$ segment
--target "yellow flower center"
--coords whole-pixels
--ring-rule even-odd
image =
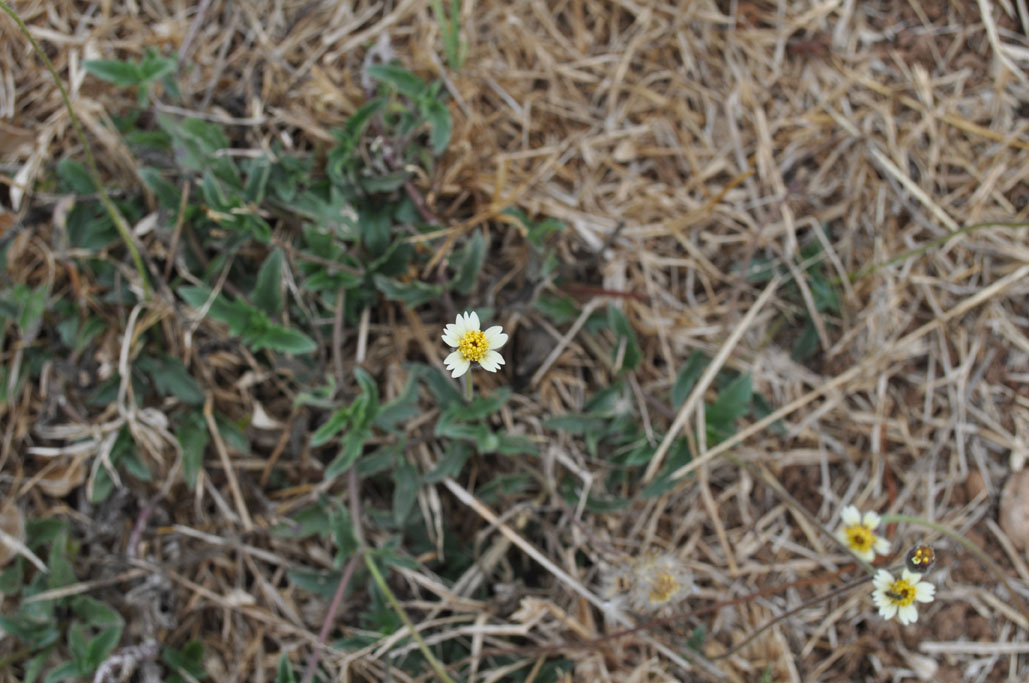
[[[902,578],[893,582],[885,593],[892,602],[900,607],[908,606],[914,602],[916,593],[915,586],[908,581]]]
[[[865,525],[858,524],[852,526],[846,527],[845,532],[848,544],[850,547],[859,552],[863,552],[871,550],[875,542],[875,533]]]
[[[677,593],[680,588],[679,582],[670,574],[666,572],[660,572],[651,583],[651,589],[649,594],[649,598],[652,603],[664,603]]]
[[[465,333],[460,340],[458,349],[466,361],[473,362],[480,362],[489,349],[489,345],[483,332],[479,330],[472,330]]]

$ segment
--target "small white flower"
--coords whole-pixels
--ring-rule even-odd
[[[896,615],[902,626],[916,622],[918,616],[915,602],[929,603],[933,601],[935,593],[935,586],[922,580],[922,576],[904,569],[900,579],[895,579],[891,572],[881,569],[875,574],[873,581],[874,586],[873,599],[882,617],[888,620]]]
[[[496,372],[505,362],[498,350],[508,341],[508,335],[504,333],[501,326],[494,326],[480,332],[480,320],[475,312],[465,312],[457,316],[455,323],[447,325],[442,336],[443,341],[456,350],[447,356],[444,361],[447,370],[452,371],[452,375],[455,379],[467,372],[473,362],[477,362],[484,369],[490,372]]]
[[[872,562],[876,554],[885,555],[890,552],[890,544],[888,540],[874,532],[880,523],[881,519],[879,515],[873,511],[866,512],[863,517],[855,506],[849,505],[841,512],[841,518],[843,525],[837,532],[837,537],[860,558],[866,562]]]

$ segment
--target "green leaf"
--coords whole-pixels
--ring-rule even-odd
[[[522,494],[529,487],[532,482],[530,475],[522,473],[498,475],[494,477],[487,483],[479,488],[475,493],[480,500],[488,504],[495,503],[501,494],[510,496]]]
[[[410,513],[417,499],[417,494],[420,483],[419,471],[408,462],[401,452],[397,454],[396,465],[393,472],[394,487],[392,503],[393,519],[397,526],[402,526]]]
[[[120,640],[123,628],[119,625],[106,628],[89,641],[86,654],[86,660],[90,670],[95,670],[107,657],[114,649]]]
[[[208,677],[203,667],[203,645],[198,641],[190,641],[180,651],[165,646],[162,651],[162,659],[167,666],[174,671],[181,671],[195,679],[200,680]],[[186,679],[177,673],[173,673],[168,679],[168,683],[185,683]]]
[[[621,366],[617,370],[622,371],[635,369],[643,357],[637,342],[635,333],[623,312],[611,304],[608,308],[608,323],[614,331],[616,336],[616,345],[612,352],[612,359],[616,361],[621,352]],[[624,352],[619,351],[624,344]]]
[[[564,414],[545,419],[542,424],[544,428],[548,429],[566,431],[570,433],[579,435],[602,430],[606,422],[606,418],[594,415],[580,414]]]
[[[85,166],[80,162],[74,159],[64,158],[57,164],[57,172],[61,191],[74,194],[91,194],[96,192],[96,187]]]
[[[508,401],[512,393],[510,387],[500,387],[488,396],[476,396],[469,404],[451,404],[443,411],[443,418],[447,421],[474,421],[483,419],[492,415]]]
[[[213,318],[229,325],[230,331],[233,335],[240,335],[254,327],[255,318],[263,322],[265,326],[270,325],[266,317],[259,311],[240,301],[230,301],[222,295],[218,295],[211,303],[208,309],[208,315]],[[211,296],[212,290],[205,286],[184,286],[177,289],[178,294],[187,304],[198,310],[203,310]]]
[[[437,464],[435,468],[424,477],[424,484],[435,484],[448,477],[455,477],[459,475],[468,459],[475,453],[468,444],[458,441],[446,441],[444,448],[444,457]]]
[[[63,533],[55,539],[51,546],[48,564],[47,586],[51,589],[60,588],[75,583],[76,579],[68,555],[69,551],[67,534]]]
[[[85,70],[93,76],[121,87],[135,86],[143,82],[144,76],[139,67],[136,63],[118,60],[101,60],[88,60],[83,63]]]
[[[418,389],[415,376],[412,372],[401,394],[391,401],[382,406],[375,419],[375,424],[382,429],[389,431],[395,430],[400,423],[417,415],[421,412],[418,402]]]
[[[210,437],[205,418],[200,411],[196,410],[188,413],[179,419],[176,437],[182,450],[183,462],[182,476],[189,489],[194,491],[198,474],[202,466],[204,453]]]
[[[324,423],[317,429],[311,437],[310,444],[314,448],[325,444],[351,423],[351,410],[350,406],[343,406],[336,410],[334,414]]]
[[[25,665],[23,677],[23,683],[34,683],[37,679],[42,671],[51,655],[52,649],[48,647],[34,657]]]
[[[43,681],[46,683],[53,683],[70,678],[79,678],[89,672],[84,672],[80,671],[80,667],[76,661],[70,661],[62,664],[49,672]]]
[[[245,188],[243,194],[249,203],[257,205],[261,204],[265,198],[268,183],[271,176],[271,162],[268,157],[262,156],[252,162],[249,167],[249,171]]]
[[[451,261],[451,265],[456,271],[452,284],[453,289],[464,295],[468,295],[475,286],[486,255],[486,243],[481,231],[476,231],[463,249],[455,254]]]
[[[479,452],[484,453],[494,453],[500,448],[501,440],[499,436],[483,424],[448,423],[441,419],[436,425],[436,432],[438,436],[460,439],[465,439],[474,441]]]
[[[404,442],[400,442],[379,448],[359,459],[354,466],[357,476],[361,479],[391,470],[398,453],[403,451]]]
[[[137,173],[143,182],[157,198],[157,202],[167,209],[177,211],[183,195],[176,186],[168,181],[162,173],[156,169],[141,166]]]
[[[171,395],[188,405],[198,406],[204,402],[205,396],[199,385],[178,359],[166,354],[162,354],[158,356],[140,356],[136,361],[136,365],[149,376],[156,390],[163,396]]]
[[[296,569],[287,571],[287,576],[291,584],[303,590],[328,599],[332,598],[337,588],[342,575],[342,571],[329,571]]]
[[[35,336],[39,329],[46,306],[48,294],[46,285],[41,285],[37,288],[31,288],[18,282],[9,292],[9,299],[3,303],[3,308],[0,312],[3,316],[16,319],[19,330],[23,338],[31,338]]]
[[[729,436],[734,422],[748,412],[753,394],[752,383],[750,373],[746,373],[736,378],[720,391],[717,400],[705,410],[709,444],[715,444]]]
[[[11,596],[18,593],[24,580],[24,571],[22,558],[16,557],[12,564],[1,572],[0,570],[0,595],[5,596]]]
[[[432,285],[421,281],[403,282],[377,274],[372,277],[376,288],[384,294],[390,300],[404,303],[410,306],[415,306],[439,299],[444,291],[440,285]]]
[[[563,222],[553,218],[546,218],[531,226],[527,235],[527,240],[534,245],[539,248],[543,247],[547,238],[552,234],[558,233],[566,229]]]
[[[283,353],[302,354],[309,353],[317,349],[317,344],[308,336],[298,331],[273,325],[255,337],[251,344],[251,348],[255,351],[266,348]]]
[[[254,305],[269,316],[277,316],[283,310],[282,285],[282,276],[283,254],[280,249],[275,249],[266,258],[259,271],[254,289],[250,296]]]
[[[36,645],[50,628],[50,620],[44,619],[34,619],[19,612],[9,616],[0,614],[0,629],[24,642]]]
[[[178,165],[184,170],[200,173],[210,173],[237,190],[242,190],[242,180],[237,166],[230,157],[218,155],[219,150],[229,147],[229,141],[219,125],[199,119],[193,118],[180,121],[169,116],[158,114],[158,124],[171,137]]]
[[[499,436],[499,443],[496,450],[500,455],[515,455],[526,454],[533,455],[537,454],[539,450],[537,445],[533,441],[528,438],[523,436],[501,433]]]
[[[811,319],[806,318],[802,332],[795,341],[791,349],[791,359],[797,362],[802,362],[808,360],[819,348],[820,342],[815,325]]]
[[[410,175],[407,171],[403,170],[379,175],[363,175],[357,179],[360,186],[365,192],[371,194],[392,192],[400,188],[409,179]]]
[[[324,473],[323,480],[330,481],[340,474],[348,470],[362,454],[365,441],[372,436],[369,429],[356,427],[351,429],[343,436],[341,452],[330,464]]]
[[[432,394],[441,409],[445,409],[454,402],[463,402],[462,394],[451,379],[447,377],[437,368],[420,364],[412,364],[412,369],[425,384]]]
[[[399,92],[413,99],[417,98],[426,87],[425,83],[409,71],[401,67],[393,65],[370,65],[364,70],[369,76],[381,82],[391,85]]]
[[[753,395],[751,374],[747,372],[737,377],[721,390],[715,403],[705,411],[709,421],[722,422],[731,422],[745,415],[749,407]]]
[[[689,395],[693,387],[705,370],[709,362],[707,355],[700,351],[694,351],[677,374],[671,393],[671,401],[674,409],[679,408]]]
[[[323,536],[331,532],[332,526],[332,516],[330,510],[320,502],[302,509],[295,513],[289,520],[282,523],[273,528],[272,533],[276,537],[296,539],[304,539],[316,535]]]
[[[828,311],[839,314],[840,308],[839,297],[836,288],[821,273],[821,267],[818,272],[813,274],[809,280],[809,285],[817,311]]]
[[[686,439],[681,437],[673,441],[667,458],[660,472],[640,494],[644,498],[649,499],[656,498],[675,488],[682,480],[674,480],[670,477],[675,471],[689,463],[692,458]]]
[[[282,653],[278,663],[275,683],[296,683],[296,679],[286,653]]]
[[[379,412],[379,398],[378,389],[374,379],[369,373],[358,366],[355,370],[355,377],[361,389],[362,393],[354,403],[354,423],[364,426],[371,424]]]
[[[429,123],[430,127],[429,139],[432,151],[435,156],[442,154],[449,144],[452,132],[452,118],[449,110],[443,103],[436,99],[431,99],[422,108],[422,114]]]
[[[34,550],[46,543],[50,543],[61,537],[68,529],[67,524],[61,519],[50,517],[51,518],[29,519],[26,523],[26,536],[29,547]]]
[[[87,595],[82,595],[71,598],[71,609],[79,618],[83,619],[89,624],[96,627],[115,626],[120,626],[124,623],[120,614],[106,604]]]
[[[326,174],[336,187],[348,187],[352,185],[353,179],[351,175],[360,159],[357,153],[365,129],[375,115],[386,106],[388,98],[379,97],[370,101],[358,109],[347,121],[342,129],[331,131],[338,144],[330,150],[326,160],[325,169]]]
[[[67,641],[68,647],[71,653],[81,668],[86,660],[88,643],[87,636],[87,629],[83,624],[77,623],[73,623],[69,628],[67,632]]]
[[[393,223],[391,213],[387,205],[374,206],[361,208],[358,214],[358,227],[363,245],[373,257],[383,253],[389,245]]]
[[[554,323],[559,325],[574,320],[580,313],[578,304],[570,296],[556,296],[545,294],[541,294],[533,303],[533,307],[548,318]]]
[[[174,72],[178,63],[175,59],[164,57],[160,57],[156,52],[148,50],[148,53],[140,65],[139,69],[143,83],[150,83]]]

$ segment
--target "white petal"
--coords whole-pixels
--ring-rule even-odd
[[[891,602],[879,606],[879,613],[884,619],[888,620],[892,618],[896,615],[897,611],[897,606]]]
[[[845,546],[849,548],[849,540],[845,529],[841,527],[836,533],[836,538],[842,542]]]
[[[456,378],[464,374],[470,368],[470,362],[464,358],[460,352],[456,351],[446,357],[444,361],[447,370],[452,371],[452,376]]]
[[[875,558],[875,553],[871,550],[865,550],[859,551],[855,549],[854,552],[860,559],[866,562],[872,562]]]
[[[933,601],[935,593],[935,586],[927,582],[921,582],[915,585],[915,601],[926,603]]]
[[[503,357],[497,352],[492,350],[488,350],[479,362],[480,366],[484,369],[490,372],[495,372],[499,370],[500,366],[505,364]]]
[[[899,608],[898,615],[898,619],[901,624],[905,625],[917,622],[917,609],[913,603]]]
[[[875,553],[881,555],[885,555],[889,554],[891,547],[889,540],[881,536],[877,536],[874,548]]]
[[[881,519],[877,513],[873,511],[869,511],[864,514],[862,521],[862,523],[870,529],[874,529],[879,526]]]
[[[454,324],[448,324],[445,328],[444,333],[442,336],[443,341],[450,347],[455,348],[459,346],[460,336],[458,333],[458,326]]]
[[[480,323],[479,318],[476,312],[473,311],[469,313],[467,312],[465,313],[467,325],[469,325],[469,329],[480,330]]]
[[[508,339],[508,335],[502,332],[502,326],[494,326],[487,329],[484,334],[490,349],[497,350],[504,346]]]
[[[470,329],[470,324],[466,314],[458,314],[455,324],[454,333],[458,339],[462,338]]]
[[[912,584],[917,584],[922,578],[920,574],[912,572],[905,567],[902,571],[902,579]]]
[[[879,569],[875,574],[873,582],[876,589],[883,591],[887,590],[892,584],[894,579],[891,573],[884,569]]]
[[[848,526],[852,526],[860,523],[860,514],[856,507],[851,504],[843,509],[841,516],[843,523]]]

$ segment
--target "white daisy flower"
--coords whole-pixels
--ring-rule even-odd
[[[891,572],[881,569],[875,575],[873,581],[874,586],[873,599],[882,617],[888,620],[896,615],[902,626],[916,622],[918,616],[915,602],[929,603],[933,601],[935,593],[935,586],[922,580],[922,575],[903,569],[901,579],[895,579]]]
[[[890,552],[890,544],[888,540],[874,532],[880,523],[881,519],[879,515],[872,511],[867,512],[862,516],[855,506],[849,505],[840,513],[843,525],[837,532],[837,536],[851,551],[865,562],[872,562],[876,554],[885,555]]]
[[[508,335],[504,333],[501,326],[494,326],[480,332],[480,320],[475,312],[465,312],[457,316],[455,323],[447,325],[442,336],[443,341],[456,350],[445,358],[444,362],[447,370],[452,371],[452,375],[455,379],[467,372],[473,362],[477,362],[484,369],[490,372],[496,372],[505,362],[498,350],[508,341]]]

